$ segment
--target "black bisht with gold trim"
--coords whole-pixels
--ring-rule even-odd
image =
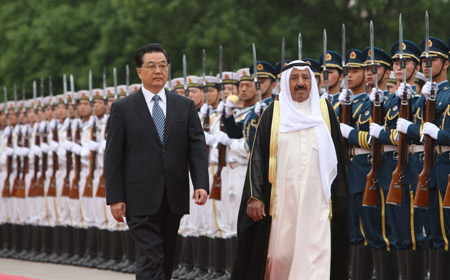
[[[235,280],[254,279],[265,279],[265,274],[272,219],[270,214],[271,185],[268,180],[269,172],[270,140],[274,106],[273,102],[263,113],[258,126],[249,162],[238,218],[238,246],[231,279]],[[348,279],[349,245],[348,218],[348,186],[346,164],[343,142],[338,121],[331,104],[326,100],[330,119],[331,135],[335,146],[338,163],[338,173],[331,187],[332,212],[331,227],[331,279]],[[251,197],[261,200],[265,205],[266,217],[256,223],[247,216],[247,202]]]

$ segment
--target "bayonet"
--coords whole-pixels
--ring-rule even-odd
[[[402,81],[405,85],[406,83],[406,62],[403,55],[403,31],[402,18],[402,14],[400,14],[399,17],[399,53],[400,67],[402,70]]]
[[[106,68],[104,68],[102,80],[103,80],[103,89],[105,102],[107,102],[108,97],[107,88],[106,90],[107,86],[107,81],[106,72]],[[128,86],[127,89],[128,91]]]
[[[346,33],[345,24],[342,24],[342,62],[344,81],[344,89],[348,89],[348,79],[347,75],[346,58]]]
[[[372,73],[374,76],[374,87],[377,91],[378,89],[378,83],[377,66],[374,61],[375,54],[374,49],[374,32],[373,21],[370,21],[370,48],[371,56],[370,54],[371,60],[371,67]],[[378,103],[378,105],[375,106],[378,106],[379,104],[379,99],[377,102],[377,99],[375,103]]]
[[[130,75],[129,66],[130,65],[126,64],[126,96],[130,95],[129,94],[130,79]],[[106,94],[106,90],[105,93],[103,94]]]
[[[5,106],[6,110],[5,108],[5,113],[7,117],[6,119],[7,121],[7,126],[10,126],[9,113],[8,103],[7,92],[7,88],[8,87],[4,86],[4,98]]]
[[[25,115],[26,117],[25,99],[26,101],[26,91],[25,84],[22,84],[22,98],[23,104],[22,111]],[[27,122],[26,118],[25,117],[25,122]]]
[[[76,108],[75,95],[74,77],[71,73],[70,78],[70,90],[72,94],[72,104],[75,115],[75,120],[78,116],[78,113]]]
[[[49,76],[49,89],[50,101],[50,105],[53,112],[53,119],[57,118],[56,117],[56,113],[54,109],[53,97],[53,93],[52,78],[53,77]]]
[[[432,82],[432,59],[429,54],[429,18],[428,11],[426,11],[425,18],[425,52],[426,62],[426,66],[428,69],[428,80],[431,84]]]
[[[223,83],[223,51],[222,46],[220,46],[219,51],[219,83],[220,87],[221,95],[222,102],[225,102],[224,86]]]
[[[209,132],[210,130],[210,123],[209,112],[208,93],[208,89],[206,83],[206,56],[205,49],[203,49],[202,52],[202,85],[205,96],[205,102],[207,107],[206,114],[204,117],[203,122],[203,127],[205,132]]]
[[[93,91],[92,93],[93,87],[93,81],[92,70],[89,70],[89,75],[88,79],[89,79],[88,83],[90,84],[88,84],[89,90],[89,100],[91,104],[92,107],[93,105]]]
[[[185,96],[188,97],[189,97],[188,85],[187,80],[187,65],[186,56],[187,55],[183,54],[183,68],[184,84]]]
[[[37,84],[35,80],[33,82],[33,96],[34,104],[33,108],[35,111],[37,115]]]
[[[203,49],[202,52],[202,86],[205,96],[205,102],[208,106],[208,90],[206,84],[206,56],[205,49]]]
[[[66,74],[63,74],[63,94],[65,95],[64,100],[66,107],[67,109],[68,107],[68,103],[66,93],[67,95],[67,78]]]
[[[302,37],[301,33],[299,33],[298,38],[298,56],[299,60],[302,60]]]
[[[118,99],[117,84],[117,70],[115,66],[113,69],[113,81],[114,91],[114,95],[116,100]]]
[[[323,34],[323,62],[322,60],[323,68],[323,76],[325,83],[325,93],[328,94],[329,92],[329,85],[327,68],[326,64],[327,58],[327,36],[326,29],[324,29]]]
[[[14,100],[14,111],[17,113],[18,112],[17,107],[17,91],[15,83],[13,88]]]
[[[257,62],[256,49],[254,42],[252,45],[253,49],[253,71],[255,87],[258,92],[258,101],[261,102],[262,98],[261,93],[260,84],[258,80],[257,66]]]
[[[168,81],[169,91],[172,91],[171,81],[172,79],[172,72],[171,67],[169,67],[168,72]]]

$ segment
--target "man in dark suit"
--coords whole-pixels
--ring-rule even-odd
[[[135,93],[112,104],[108,127],[108,132],[104,162],[107,196],[107,204],[111,206],[111,213],[117,221],[122,222],[125,217],[136,244],[137,252],[136,279],[170,279],[172,270],[179,224],[182,215],[189,213],[189,172],[195,189],[194,198],[197,204],[203,205],[206,201],[209,190],[208,167],[205,139],[199,118],[193,102],[186,98],[164,89],[170,65],[170,57],[160,44],[155,43],[144,46],[137,51],[135,58],[138,74],[142,82],[142,87]]]

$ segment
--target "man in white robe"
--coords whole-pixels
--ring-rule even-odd
[[[281,79],[280,100],[267,108],[260,120],[250,158],[248,172],[241,205],[238,227],[239,246],[232,279],[347,279],[348,245],[348,236],[347,205],[348,191],[342,142],[338,123],[331,104],[324,99],[320,100],[317,85],[312,72],[304,61],[294,61],[285,66]],[[339,238],[340,245],[335,238]]]

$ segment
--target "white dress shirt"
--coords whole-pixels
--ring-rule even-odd
[[[152,92],[144,88],[142,84],[141,89],[142,91],[147,105],[151,115],[153,116],[153,109],[154,103],[153,96],[156,94]],[[158,102],[165,116],[166,116],[167,101],[167,99],[164,87],[157,93],[160,97],[159,102]]]

